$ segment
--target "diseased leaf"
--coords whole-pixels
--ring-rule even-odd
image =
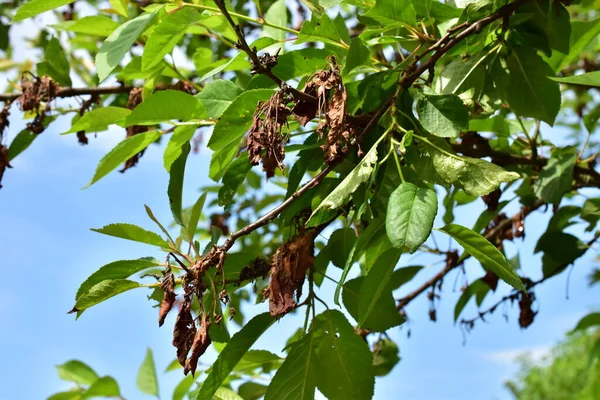
[[[361,286],[359,297],[359,308],[358,312],[359,318],[359,327],[363,327],[366,321],[371,317],[377,318],[378,316],[375,307],[376,303],[381,299],[393,305],[394,301],[388,284],[391,277],[392,273],[400,258],[402,251],[394,248],[386,251],[380,256],[370,269]]]
[[[508,90],[507,99],[511,110],[520,116],[536,118],[553,125],[561,105],[561,95],[558,83],[550,81],[547,77],[554,75],[553,69],[532,50],[518,47],[513,49],[506,61],[510,74],[510,88],[519,88],[519,90]]]
[[[87,278],[80,286],[76,295],[76,299],[89,292],[90,288],[99,283],[105,280],[125,279],[136,273],[162,264],[160,261],[150,258],[141,258],[136,260],[123,260],[110,263],[103,266]]]
[[[93,132],[105,131],[109,126],[126,117],[132,112],[126,108],[111,106],[106,106],[95,109],[88,112],[78,119],[76,123],[72,125],[71,129],[63,133],[64,134],[75,133],[80,131]]]
[[[484,160],[469,157],[459,156],[453,153],[446,144],[440,141],[434,141],[427,139],[421,138],[427,145],[427,150],[433,162],[433,165],[437,173],[445,181],[463,189],[466,194],[473,196],[482,196],[490,193],[498,188],[502,182],[510,182],[521,177],[516,172],[509,172],[496,165]]]
[[[107,154],[100,160],[95,173],[92,179],[85,187],[86,188],[90,186],[102,178],[115,169],[120,165],[146,148],[149,145],[157,140],[162,135],[162,131],[150,131],[131,136],[129,137],[119,143]]]
[[[112,297],[129,290],[140,287],[140,283],[124,279],[109,279],[96,284],[89,289],[86,294],[84,294],[77,299],[74,307],[71,312],[79,312],[98,304]]]
[[[13,19],[14,23],[37,15],[71,3],[74,0],[30,0],[23,4],[17,11]]]
[[[56,366],[58,374],[61,379],[79,384],[86,385],[90,385],[94,383],[98,378],[98,376],[94,370],[90,367],[84,363],[78,360],[70,360],[61,365]]]
[[[122,121],[124,126],[143,125],[152,125],[172,120],[182,120],[186,121],[194,118],[201,119],[207,116],[201,102],[195,97],[184,92],[173,90],[165,90],[156,92],[147,98],[140,104]]]
[[[164,56],[172,52],[175,46],[183,37],[188,27],[200,19],[200,15],[193,7],[183,7],[173,13],[169,14],[158,22],[149,36],[144,47],[144,51],[142,57],[142,69],[146,71],[151,69],[157,65],[163,60]]]
[[[469,126],[469,117],[467,109],[458,96],[450,94],[445,95],[426,95],[421,97],[417,104],[417,111],[420,117],[420,121],[424,128],[434,135],[442,137],[456,137],[463,131],[467,130]]]
[[[116,223],[107,225],[99,229],[90,229],[96,232],[120,238],[148,244],[161,247],[168,248],[169,244],[157,234],[132,224],[120,223]]]
[[[568,191],[572,188],[573,174],[575,163],[577,156],[577,150],[573,147],[567,147],[563,148],[555,148],[552,153],[547,165],[543,168],[535,182],[533,188],[535,195],[543,200],[547,203],[558,205],[563,197],[564,193]]]
[[[144,393],[150,395],[154,396],[159,397],[158,379],[157,377],[155,364],[152,350],[148,348],[143,362],[142,363],[138,372],[136,383],[139,390]]]
[[[118,66],[133,44],[137,39],[153,21],[161,8],[157,8],[153,13],[142,14],[135,18],[128,21],[112,32],[110,36],[106,39],[99,50],[95,60],[96,62],[97,73],[100,82],[104,81],[117,66]],[[43,2],[48,0],[38,0],[36,1]]]
[[[465,227],[455,224],[449,224],[439,230],[446,233],[458,242],[464,249],[481,263],[484,268],[493,272],[504,281],[516,289],[525,291],[525,287],[518,276],[515,272],[510,264],[498,249],[491,243],[481,235]]]
[[[246,133],[251,126],[253,114],[257,107],[259,101],[266,101],[274,92],[269,89],[259,89],[246,91],[234,99],[227,109],[223,113],[221,117],[215,126],[212,134],[208,143],[208,147],[214,151],[211,160],[210,170],[209,174],[211,179],[218,181],[223,175],[228,166],[230,165],[238,151],[240,143]]]
[[[310,332],[293,344],[288,355],[268,386],[265,396],[265,400],[314,400],[318,369],[317,360],[315,354],[315,349],[317,345],[312,332]]]
[[[353,328],[340,311],[334,310],[328,310],[314,318],[312,330],[315,336],[318,373],[316,377],[317,386],[320,392],[330,400],[367,399],[373,397],[374,381],[374,373],[372,363],[372,356],[367,342],[357,335]]]
[[[188,155],[191,149],[189,142],[186,142],[182,147],[182,152],[172,165],[170,169],[170,177],[167,191],[171,210],[175,221],[178,225],[183,225],[182,216],[182,207],[183,187],[186,163]]]
[[[411,254],[415,252],[425,241],[429,237],[437,211],[438,206],[437,195],[433,190],[420,188],[411,183],[402,183],[391,195],[388,204],[386,219],[386,231],[389,239],[393,246],[402,249],[406,246]]]
[[[220,386],[243,356],[254,343],[273,323],[275,319],[271,317],[269,313],[264,313],[256,316],[243,326],[240,331],[233,335],[213,365],[211,371],[205,380],[196,399],[199,400],[211,400]]]
[[[197,96],[204,106],[209,117],[216,119],[220,117],[233,101],[238,96],[242,93],[242,90],[232,82],[227,80],[218,79],[213,81],[204,87],[204,88]]]

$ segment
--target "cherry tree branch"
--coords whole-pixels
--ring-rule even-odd
[[[113,86],[111,87],[87,87],[83,88],[65,87],[59,88],[57,91],[56,97],[63,98],[80,96],[85,95],[98,95],[117,94],[128,93],[135,87],[131,86]],[[0,94],[0,101],[12,101],[23,95],[19,91],[14,93],[8,93]]]

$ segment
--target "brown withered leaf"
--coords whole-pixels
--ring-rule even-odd
[[[486,195],[482,196],[482,199],[486,205],[488,210],[493,212],[497,210],[498,206],[499,200],[503,192],[499,189],[497,189]]]
[[[172,344],[177,348],[177,357],[178,361],[182,367],[186,367],[186,362],[187,356],[193,344],[196,333],[196,328],[191,311],[191,298],[186,297],[183,302],[177,317],[174,328],[173,340]]]
[[[268,289],[270,314],[275,317],[281,317],[293,309],[297,305],[295,299],[300,297],[307,270],[314,265],[314,239],[317,233],[317,230],[309,230],[292,237],[289,241],[280,247],[273,256],[271,262],[271,278]]]
[[[287,142],[287,137],[283,132],[283,128],[288,126],[287,119],[290,115],[290,111],[285,104],[285,92],[282,90],[277,92],[267,102],[260,102],[256,111],[253,117],[253,122],[249,131],[246,142],[247,151],[252,165],[257,165],[262,159],[263,170],[266,172],[267,178],[273,177],[276,166],[284,170],[283,161],[285,157],[284,143]]]
[[[525,236],[525,229],[524,218],[522,213],[519,213],[513,217],[514,235],[515,237],[520,238],[524,238]]]
[[[519,303],[520,311],[519,320],[519,324],[521,328],[526,328],[533,323],[535,316],[537,313],[532,310],[531,306],[535,298],[534,292],[529,292],[527,293],[520,293]]]
[[[162,326],[167,315],[172,308],[174,304],[176,299],[175,288],[175,281],[174,276],[170,268],[164,273],[163,281],[161,283],[161,288],[163,291],[163,298],[160,305],[159,312],[159,327]]]
[[[244,267],[240,273],[239,281],[242,282],[248,280],[255,279],[259,277],[265,276],[271,268],[270,263],[265,259],[261,257],[257,257],[256,259],[251,262],[248,266]]]
[[[9,163],[8,160],[8,147],[4,145],[0,145],[0,188],[2,188],[1,182],[6,168],[12,168]]]
[[[194,337],[190,356],[188,360],[186,361],[184,369],[184,374],[187,375],[190,371],[194,377],[197,366],[199,358],[205,353],[208,347],[211,343],[211,339],[209,333],[209,328],[211,323],[209,315],[205,314],[202,317],[201,325]]]
[[[0,138],[1,138],[6,128],[9,127],[9,119],[11,102],[7,102],[4,107],[0,113]]]
[[[494,272],[488,270],[485,276],[481,278],[483,282],[487,284],[490,288],[494,293],[496,289],[498,284],[499,278]]]

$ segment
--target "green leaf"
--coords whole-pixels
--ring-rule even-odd
[[[202,91],[197,95],[206,110],[209,117],[215,119],[219,118],[230,105],[236,97],[242,93],[242,90],[232,82],[227,80],[218,79],[213,81],[206,85]]]
[[[464,190],[466,194],[473,196],[482,196],[490,193],[498,188],[502,182],[510,182],[521,177],[516,172],[509,172],[500,167],[485,160],[468,157],[458,156],[451,151],[446,144],[440,141],[431,141],[424,138],[420,138],[427,146],[428,153],[432,159],[435,170],[443,180],[456,186]]]
[[[149,258],[141,258],[136,260],[126,260],[116,261],[105,265],[89,276],[80,286],[76,294],[76,299],[89,292],[90,289],[98,283],[107,280],[124,279],[129,277],[134,274],[149,268],[161,265],[160,261]]]
[[[189,142],[183,144],[181,155],[175,160],[170,169],[170,175],[167,193],[168,193],[169,202],[173,217],[177,224],[182,225],[182,205],[183,187],[186,163],[188,155],[191,149]]]
[[[190,390],[195,380],[194,376],[189,373],[183,380],[179,382],[175,388],[173,393],[172,400],[183,400],[184,398]]]
[[[411,254],[415,252],[427,239],[431,231],[438,207],[437,195],[434,190],[429,189],[419,188],[414,184],[405,182],[400,185],[391,195],[389,200],[386,217],[386,231],[389,239],[393,246],[402,249],[406,246]]]
[[[250,372],[258,368],[268,368],[271,366],[280,364],[284,359],[269,351],[265,350],[249,350],[242,358],[235,367],[233,371],[246,371]]]
[[[97,108],[86,113],[73,124],[70,130],[63,133],[62,135],[81,131],[92,132],[97,132],[106,130],[109,126],[126,117],[132,112],[126,108],[111,106],[107,106],[103,107]]]
[[[478,90],[484,85],[485,79],[485,62],[486,56],[480,57],[473,56],[465,60],[461,57],[453,60],[445,66],[441,73],[436,76],[436,91],[442,94],[453,94],[458,95],[468,90]]]
[[[150,131],[148,132],[138,134],[125,139],[118,144],[107,154],[100,160],[95,173],[92,179],[84,188],[87,188],[105,176],[127,160],[146,148],[150,144],[154,142],[162,135],[162,131]]]
[[[563,271],[569,265],[584,254],[588,248],[586,244],[573,235],[561,231],[545,232],[539,239],[535,248],[535,253],[542,251],[544,254],[542,258],[543,267],[542,270],[544,277],[553,276]]]
[[[425,95],[421,97],[417,103],[417,111],[419,115],[421,123],[425,129],[436,136],[445,137],[456,137],[463,131],[467,130],[469,126],[469,118],[468,111],[459,97],[450,93],[445,95]]]
[[[145,71],[149,70],[156,66],[163,60],[164,56],[172,52],[177,43],[182,39],[188,27],[200,19],[200,15],[196,10],[191,7],[183,7],[173,13],[169,14],[160,20],[151,33],[144,47],[144,51],[142,57],[142,69]]]
[[[142,125],[152,125],[173,120],[181,120],[186,121],[195,118],[202,118],[206,117],[206,112],[200,101],[195,97],[184,92],[173,90],[156,91],[135,108],[132,113],[123,120],[125,126]]]
[[[126,22],[111,33],[111,34],[103,43],[95,59],[96,63],[97,73],[100,82],[104,81],[110,74],[120,63],[139,36],[148,26],[154,19],[161,8],[157,8],[154,12],[140,15],[133,19]],[[38,0],[44,2],[47,0]]]
[[[514,271],[511,265],[496,247],[481,235],[465,227],[455,224],[449,224],[439,230],[446,233],[459,243],[466,251],[479,261],[484,268],[493,272],[501,279],[516,289],[525,291],[525,287],[518,276]]]
[[[411,0],[377,0],[375,5],[364,14],[363,16],[376,21],[387,29],[389,29],[402,26],[406,24],[416,26],[416,13]]]
[[[394,303],[391,290],[389,290],[388,286],[392,273],[400,258],[402,251],[394,248],[386,251],[377,259],[369,271],[362,284],[359,295],[359,318],[358,323],[359,327],[364,327],[365,322],[371,317],[377,317],[377,313],[375,307],[380,298],[393,305]]]
[[[381,137],[364,156],[357,165],[344,179],[313,211],[306,225],[308,227],[317,226],[327,221],[330,216],[328,211],[337,209],[345,205],[352,193],[356,191],[360,185],[369,179],[378,160],[377,146],[386,135],[382,135]]]
[[[425,267],[421,266],[408,266],[406,267],[400,268],[394,271],[390,279],[389,284],[392,290],[395,290],[412,280],[417,273]]]
[[[386,338],[385,339],[381,339],[376,342],[373,351],[373,364],[376,377],[377,376],[384,376],[390,373],[393,368],[397,365],[400,360],[398,347],[394,342]]]
[[[208,143],[208,147],[214,151],[211,161],[209,177],[217,182],[220,179],[227,168],[231,163],[238,151],[240,142],[250,127],[252,122],[253,115],[257,107],[258,102],[267,100],[274,92],[270,89],[259,89],[246,91],[234,99],[227,109],[223,113],[221,117],[216,124],[212,134]]]
[[[254,343],[275,321],[268,312],[256,316],[243,326],[241,330],[234,335],[229,341],[213,365],[211,371],[205,380],[197,396],[197,400],[211,400],[218,389],[231,372],[235,366]]]
[[[192,139],[197,129],[197,126],[191,125],[184,125],[180,126],[177,126],[174,131],[165,150],[163,159],[165,168],[169,173],[173,163],[181,155],[184,145]]]
[[[49,399],[46,400],[80,400],[84,397],[82,397],[82,392],[80,391],[68,391],[66,392],[60,392],[53,395],[47,398]]]
[[[158,382],[155,364],[152,350],[148,348],[144,360],[139,369],[136,382],[138,389],[142,392],[146,394],[155,396],[159,398],[159,393]]]
[[[582,318],[580,320],[577,324],[576,327],[569,333],[571,334],[575,333],[577,331],[581,330],[585,330],[590,327],[600,325],[600,312],[594,312],[596,313],[591,313],[586,315]]]
[[[374,373],[372,363],[372,356],[367,342],[357,335],[353,327],[349,323],[341,312],[336,310],[328,310],[313,319],[313,329],[315,337],[318,372],[316,378],[318,390],[327,398],[331,400],[364,399],[372,399],[374,388]]]
[[[389,282],[384,290],[388,292],[388,295],[381,296],[374,304],[371,312],[362,325],[366,329],[376,332],[384,332],[391,328],[398,326],[404,323],[405,319],[401,316],[397,309],[391,293],[394,287]],[[344,306],[348,312],[356,321],[360,321],[359,310],[360,303],[364,301],[361,293],[366,277],[359,277],[346,282],[343,286],[342,298]]]
[[[13,18],[13,22],[17,22],[37,15],[42,13],[68,4],[74,0],[30,0],[21,6],[17,11]]]
[[[265,396],[265,400],[314,400],[318,368],[317,361],[314,353],[317,345],[312,331],[311,331],[293,344],[287,357],[275,374],[268,387]]]
[[[200,215],[205,203],[208,192],[204,192],[197,200],[193,207],[189,211],[183,214],[183,219],[185,228],[183,238],[191,242],[192,241],[196,231]]]
[[[583,73],[583,74],[566,77],[559,77],[549,76],[548,78],[561,83],[576,85],[581,85],[589,87],[600,87],[600,71],[591,71],[593,72]]]
[[[600,219],[600,198],[590,198],[592,199],[587,199],[584,203],[581,213],[581,219],[589,223],[589,225],[586,231],[592,231],[595,227]]]
[[[554,52],[550,60],[548,60],[553,69],[557,72],[561,70],[566,66],[575,62],[580,59],[582,53],[597,37],[600,33],[600,18],[596,18],[595,20],[587,21],[579,21],[575,20],[571,22],[570,50],[568,54],[569,55],[558,52]]]
[[[352,39],[344,67],[343,74],[345,76],[349,75],[354,69],[362,66],[371,67],[370,49],[366,46],[364,44],[360,38],[356,37],[357,38]]]
[[[520,88],[516,90],[508,90],[507,99],[511,110],[520,116],[536,118],[553,125],[561,105],[561,95],[558,83],[553,82],[546,77],[554,75],[552,68],[533,50],[525,48],[515,48],[506,60],[510,75],[510,88]]]
[[[298,38],[294,43],[297,44],[309,42],[317,42],[328,43],[338,45],[342,42],[342,40],[335,24],[327,14],[317,15],[313,14],[310,20],[305,20],[299,33]]]
[[[109,376],[104,376],[95,381],[86,391],[83,397],[85,398],[102,397],[120,397],[120,389],[115,379]]]
[[[261,398],[267,393],[268,387],[264,385],[254,382],[251,381],[241,384],[237,391],[244,400],[257,400]]]
[[[251,170],[252,166],[249,160],[247,152],[243,153],[229,165],[223,177],[223,186],[219,189],[218,198],[218,205],[228,207],[239,187],[244,181],[249,171]]]
[[[574,168],[577,156],[577,151],[575,147],[566,147],[564,148],[555,148],[552,152],[547,164],[540,173],[533,186],[533,190],[537,197],[547,202],[555,205],[559,204],[565,192],[569,191],[572,187],[573,175]]]
[[[110,3],[114,10],[119,14],[125,17],[128,17],[127,6],[126,0],[109,0]]]
[[[38,135],[32,132],[28,129],[24,129],[18,133],[12,141],[9,147],[7,157],[9,162],[22,152],[27,149]]]
[[[57,82],[64,86],[71,86],[72,83],[69,75],[70,71],[70,64],[60,43],[56,37],[52,37],[48,42],[46,46],[44,56],[45,62],[41,63],[45,66],[41,68],[44,70],[40,72],[40,64],[38,64],[38,74],[51,76]]]
[[[110,35],[115,29],[119,27],[119,24],[110,18],[105,16],[98,15],[96,16],[89,16],[81,18],[75,21],[66,21],[62,23],[51,25],[55,29],[68,31],[88,35],[106,37]]]
[[[490,289],[480,278],[470,284],[462,293],[460,297],[455,306],[454,313],[454,322],[456,323],[457,320],[465,306],[467,305],[470,299],[480,291]]]
[[[356,234],[353,228],[342,228],[333,232],[330,236],[326,246],[329,250],[330,258],[333,264],[339,268],[343,268],[356,240]]]
[[[116,223],[107,225],[99,229],[91,229],[92,231],[124,239],[166,248],[168,248],[169,244],[157,234],[132,224],[120,223]]]
[[[285,0],[278,0],[273,2],[265,14],[264,18],[268,23],[277,25],[282,26],[288,26],[288,11]],[[262,35],[270,37],[279,41],[285,40],[287,34],[283,30],[264,25]]]
[[[83,311],[108,299],[123,292],[140,287],[140,283],[124,279],[108,279],[110,280],[105,280],[91,287],[87,292],[77,299],[73,311]]]
[[[241,397],[235,392],[231,389],[224,387],[219,387],[212,398],[214,400],[243,400],[243,398]]]
[[[94,370],[83,362],[76,360],[71,360],[61,365],[56,366],[58,374],[61,379],[83,385],[90,385],[94,383],[98,378],[98,376]]]

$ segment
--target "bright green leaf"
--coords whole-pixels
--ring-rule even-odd
[[[573,333],[580,330],[584,330],[590,327],[600,325],[600,312],[596,312],[585,315],[582,319],[581,317],[580,321],[577,323],[576,327],[569,333]]]
[[[195,97],[184,92],[173,90],[165,90],[163,91],[157,91],[147,98],[133,110],[133,112],[124,119],[124,126],[143,125],[152,125],[172,120],[182,120],[186,121],[195,118],[206,118],[206,112],[200,101]]]
[[[83,295],[77,299],[73,311],[84,311],[84,310],[100,303],[114,296],[129,290],[140,287],[140,283],[124,279],[114,279],[112,280],[105,280],[93,286]]]
[[[421,123],[425,129],[436,136],[445,137],[456,137],[463,131],[467,131],[469,124],[469,118],[468,111],[458,96],[450,94],[445,95],[426,95],[421,97],[417,104],[417,111],[419,115]]]
[[[207,192],[204,192],[197,200],[196,202],[189,211],[183,213],[183,219],[185,228],[183,237],[188,241],[192,241],[196,231],[200,215],[207,197]]]
[[[90,229],[96,232],[124,239],[167,248],[169,247],[168,243],[166,242],[157,234],[132,224],[120,223],[116,223],[107,225],[99,229]]]
[[[470,284],[462,293],[455,306],[454,313],[454,321],[456,322],[462,311],[472,297],[481,291],[485,290],[490,288],[480,279],[478,279]]]
[[[411,183],[402,183],[391,195],[388,205],[386,217],[386,232],[393,246],[402,249],[406,246],[410,253],[414,253],[425,241],[429,237],[438,208],[437,196],[434,190],[429,189],[419,188],[415,185]]]
[[[9,147],[7,157],[9,162],[22,152],[28,148],[31,144],[39,135],[35,134],[28,129],[24,129],[18,133],[12,141]]]
[[[120,391],[119,386],[115,379],[109,376],[104,376],[95,381],[86,391],[83,398],[106,397],[120,397]]]
[[[179,382],[175,388],[173,393],[172,400],[183,400],[186,395],[189,391],[194,383],[195,379],[193,375],[188,374],[184,379]],[[178,361],[177,364],[179,366]]]
[[[139,36],[148,26],[153,20],[160,8],[151,13],[143,14],[133,19],[126,22],[114,31],[111,34],[103,43],[95,59],[96,63],[97,72],[100,82],[104,81],[110,74],[120,63]],[[37,0],[41,2],[45,2],[48,0]]]
[[[159,131],[150,131],[132,136],[122,141],[100,160],[95,173],[91,181],[87,184],[85,188],[90,186],[105,176],[127,160],[142,151],[150,144],[157,140],[163,133]]]
[[[98,376],[94,370],[90,367],[82,362],[77,360],[71,360],[61,365],[56,366],[58,374],[61,379],[79,384],[86,385],[90,385],[94,383],[98,378]]]
[[[188,155],[191,150],[190,142],[186,142],[182,147],[182,152],[172,165],[170,169],[170,175],[167,193],[168,193],[169,203],[175,222],[181,225],[183,224],[182,217],[182,205],[183,187],[186,163]]]
[[[493,272],[501,279],[516,289],[525,291],[525,287],[518,276],[514,271],[511,265],[496,247],[481,235],[465,227],[455,224],[449,224],[439,230],[446,233],[454,239],[470,254],[479,261],[484,268]]]
[[[88,277],[80,286],[76,295],[76,299],[89,292],[90,288],[99,283],[105,280],[125,279],[138,272],[157,266],[161,264],[159,261],[149,258],[142,258],[135,260],[126,260],[116,261],[105,265]]]
[[[38,75],[48,75],[63,86],[71,86],[70,69],[70,64],[60,43],[56,37],[52,37],[46,45],[44,56],[45,61],[43,63],[42,71],[40,71],[40,64],[38,64]]]
[[[114,10],[119,14],[125,17],[128,17],[127,6],[126,0],[109,0],[110,3]]]
[[[175,161],[182,153],[183,146],[191,140],[197,130],[197,126],[191,125],[183,125],[175,128],[175,129],[168,143],[164,153],[164,166],[168,173],[170,170],[172,165]]]
[[[268,312],[256,316],[243,326],[241,330],[234,335],[229,341],[213,365],[211,371],[205,380],[197,396],[197,400],[211,400],[218,389],[231,372],[235,366],[254,343],[275,321]]]
[[[120,107],[110,106],[97,108],[86,113],[74,123],[70,129],[62,134],[67,134],[81,131],[90,132],[98,132],[108,129],[109,125],[114,124],[121,119],[127,117],[131,112],[129,109]]]
[[[330,43],[335,45],[340,44],[342,40],[335,24],[327,14],[323,14],[320,16],[313,14],[310,20],[304,21],[297,39],[294,43],[297,44],[309,42],[317,42]]]
[[[66,21],[58,24],[50,25],[55,29],[68,31],[88,35],[104,37],[108,37],[113,31],[119,27],[119,23],[108,17],[100,15],[95,16],[87,16],[74,21]]]
[[[537,197],[548,203],[555,204],[559,204],[564,194],[572,188],[573,174],[575,163],[577,156],[577,150],[573,147],[566,147],[564,148],[555,148],[552,152],[551,156],[547,164],[540,173],[533,186],[533,190]]]
[[[281,26],[288,26],[288,11],[285,0],[278,0],[273,2],[265,14],[264,18],[268,23]],[[283,30],[265,25],[263,29],[263,35],[268,36],[279,41],[286,39],[286,34]]]
[[[364,14],[363,16],[376,21],[387,29],[395,27],[399,27],[405,24],[416,26],[416,13],[411,0],[377,0],[375,5]]]
[[[19,8],[13,18],[13,22],[17,22],[37,15],[42,13],[68,4],[74,0],[29,0]]]
[[[242,93],[242,90],[232,82],[227,80],[218,79],[213,81],[204,87],[204,88],[197,96],[204,106],[209,117],[216,119],[220,117],[233,101],[238,96]]]
[[[146,394],[155,396],[159,397],[158,379],[157,378],[156,369],[152,350],[148,347],[144,360],[139,369],[136,382],[137,382],[137,386],[140,391]]]
[[[555,81],[562,83],[574,85],[580,85],[588,87],[600,87],[600,71],[591,71],[593,72],[583,73],[583,74],[566,77],[559,77],[549,76],[549,78]]]

